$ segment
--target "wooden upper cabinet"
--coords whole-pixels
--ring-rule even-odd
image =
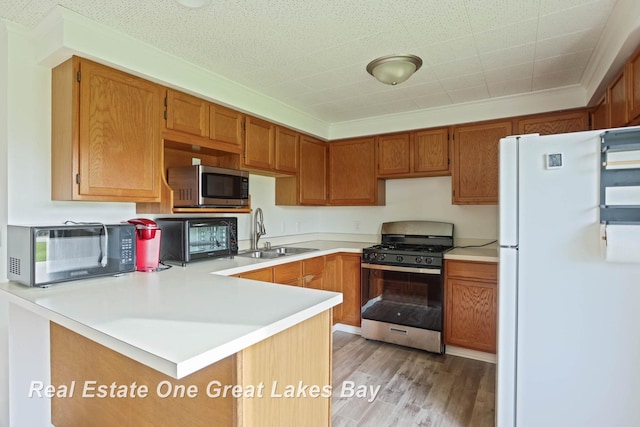
[[[166,107],[166,128],[169,129],[194,135],[207,137],[209,133],[209,103],[197,97],[180,92],[171,89],[167,89],[165,101]]]
[[[378,176],[386,178],[450,175],[449,158],[448,128],[440,128],[378,136]]]
[[[398,175],[408,175],[411,171],[411,135],[407,132],[395,134],[378,136],[378,176],[391,177]]]
[[[330,182],[329,189],[329,203],[335,205],[367,205],[384,204],[384,182],[377,179],[376,170],[375,137],[357,138],[333,142],[329,143],[329,178]]]
[[[294,174],[298,172],[299,154],[299,134],[292,130],[280,126],[276,126],[275,147],[275,170],[281,172],[286,172]]]
[[[640,49],[638,49],[628,62],[625,75],[628,79],[628,119],[631,121],[640,117]]]
[[[607,99],[605,94],[591,112],[591,129],[595,130],[602,129],[606,129],[610,127],[609,124],[608,104]]]
[[[413,172],[422,176],[433,176],[450,175],[449,148],[448,136],[449,132],[449,128],[439,128],[413,132]]]
[[[498,204],[499,140],[512,134],[512,121],[505,121],[459,126],[455,128],[454,133],[452,176],[453,193],[452,200],[453,204]]]
[[[609,86],[607,93],[607,98],[609,102],[609,123],[610,127],[620,127],[624,126],[628,123],[627,96],[627,90],[626,85],[625,74],[623,71],[614,81],[611,86]]]
[[[148,81],[78,57],[73,57],[52,70],[52,200],[74,200],[156,202],[160,201],[161,169],[161,134],[163,107],[163,91],[161,87]]]
[[[518,120],[518,134],[528,134],[537,133],[541,135],[545,135],[584,131],[589,130],[589,113],[586,109],[581,111],[562,113],[555,113],[526,118]]]
[[[237,111],[215,104],[209,104],[209,138],[213,140],[230,144],[236,147],[241,147],[243,140],[243,121],[244,115]]]
[[[298,176],[299,196],[297,203],[305,205],[326,205],[328,198],[327,184],[328,162],[328,153],[327,144],[309,137],[303,135],[300,140],[300,168]]]
[[[249,169],[254,168],[265,170],[272,170],[274,163],[274,149],[275,125],[268,121],[255,118],[256,117],[246,116],[245,121],[245,146],[243,160],[243,166]]]

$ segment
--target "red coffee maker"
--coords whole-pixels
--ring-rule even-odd
[[[136,231],[136,271],[151,272],[156,271],[159,265],[159,258],[161,235],[162,230],[158,228],[158,225],[153,220],[141,218],[129,219],[128,223],[135,225]]]

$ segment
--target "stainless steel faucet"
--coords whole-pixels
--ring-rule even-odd
[[[257,208],[254,215],[254,226],[252,244],[254,250],[258,250],[258,244],[260,237],[266,234],[266,229],[265,231],[263,216],[263,212],[261,208]]]

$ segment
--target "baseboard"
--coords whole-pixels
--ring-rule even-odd
[[[495,364],[496,362],[496,355],[492,353],[483,352],[475,350],[453,346],[447,345],[445,350],[445,354],[468,358]]]
[[[338,331],[359,335],[361,335],[361,328],[355,326],[338,323],[333,325],[332,333],[333,332]]]

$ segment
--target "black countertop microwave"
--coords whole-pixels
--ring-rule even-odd
[[[167,176],[167,181],[174,193],[174,207],[244,207],[249,205],[249,172],[240,170],[202,165],[193,165],[191,166],[173,167],[168,169]]]
[[[184,217],[155,218],[156,223],[162,230],[161,240],[160,259],[164,261],[179,263],[183,266],[193,260],[232,256],[238,254],[237,229],[237,217],[202,217],[198,218]]]

